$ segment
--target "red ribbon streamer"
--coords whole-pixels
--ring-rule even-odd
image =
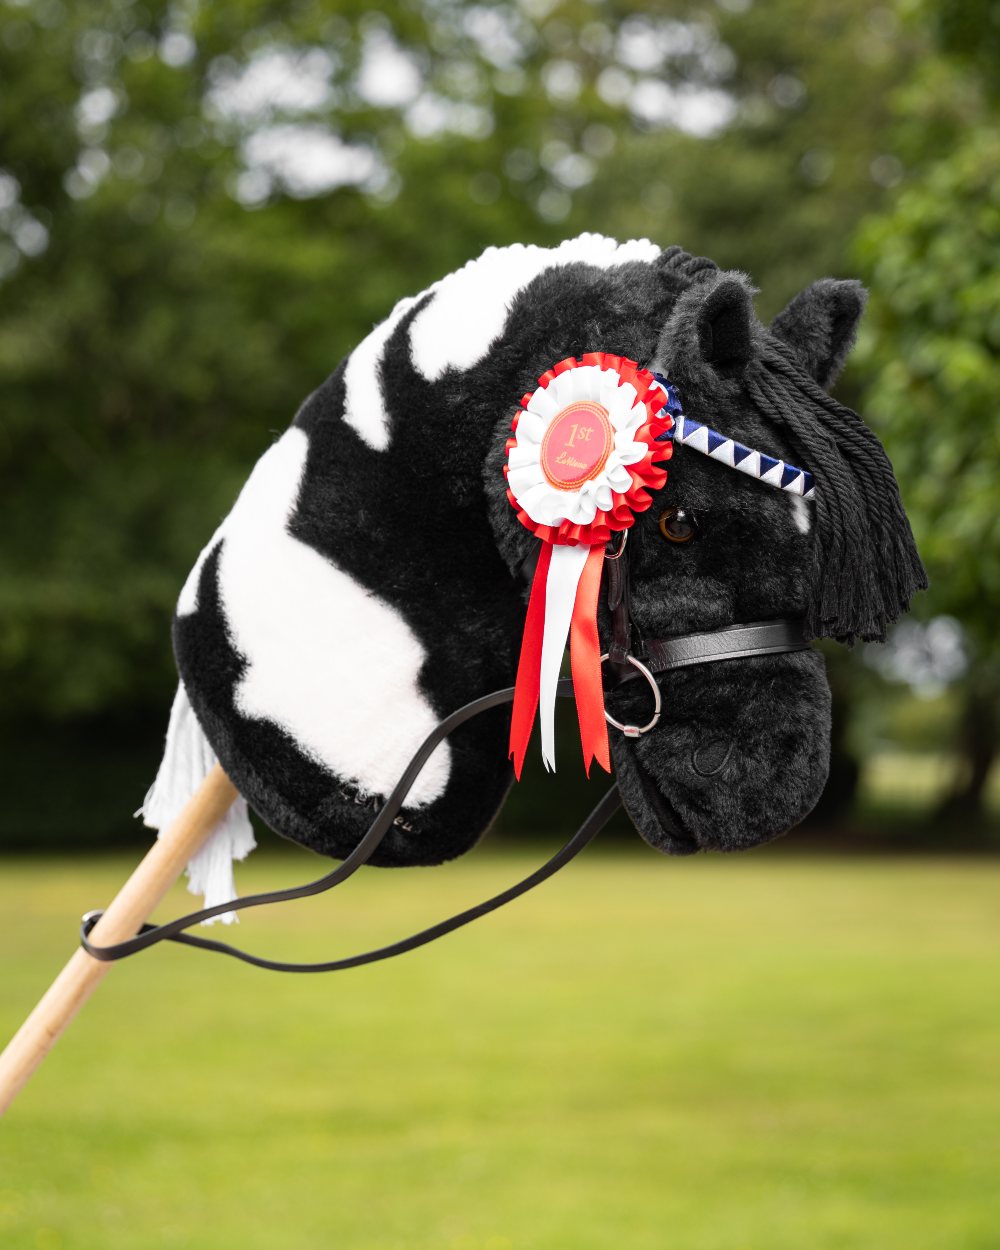
[[[607,772],[611,771],[609,745],[604,708],[597,612],[605,548],[605,543],[592,544],[578,587],[570,629],[571,669],[587,777],[594,760]],[[545,616],[546,586],[553,545],[543,542],[532,583],[516,678],[509,747],[516,777],[520,778],[539,703],[539,679]]]
[[[552,552],[551,544],[543,543],[532,582],[516,678],[509,745],[509,754],[514,762],[515,775],[519,781],[539,702],[540,667],[545,615],[546,584]]]
[[[595,760],[607,772],[611,772],[607,726],[605,716],[597,616],[597,608],[606,544],[599,543],[592,546],[578,586],[570,630],[571,669],[586,773],[589,779],[590,764]]]

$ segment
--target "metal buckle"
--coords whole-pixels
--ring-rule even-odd
[[[613,554],[608,554],[608,550],[612,547],[612,543],[608,543],[605,548],[605,560],[613,562],[621,558],[624,553],[628,540],[629,532],[626,528],[626,530],[620,531],[621,537],[620,545],[613,552]]]
[[[605,710],[605,717],[608,724],[622,732],[626,738],[637,738],[652,730],[658,722],[662,709],[662,698],[660,690],[652,673],[644,664],[631,654],[626,654],[625,662],[629,664],[645,677],[653,693],[654,707],[652,718],[643,726],[627,725],[621,723],[614,718]],[[609,658],[609,653],[604,653],[600,658],[601,664]]]

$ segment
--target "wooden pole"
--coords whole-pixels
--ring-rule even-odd
[[[238,792],[218,763],[173,823],[164,830],[101,917],[90,936],[96,945],[110,945],[134,936],[164,896],[236,798]],[[81,948],[77,950],[0,1056],[0,1116],[4,1112],[112,964],[94,959]]]

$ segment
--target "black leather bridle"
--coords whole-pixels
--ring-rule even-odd
[[[82,917],[81,946],[97,960],[112,961],[128,957],[164,940],[232,956],[253,966],[284,972],[336,971],[380,961],[423,946],[501,907],[545,881],[579,854],[597,835],[622,805],[617,783],[613,783],[577,831],[547,862],[516,884],[480,904],[394,943],[350,956],[317,963],[296,963],[267,959],[220,941],[192,935],[185,930],[223,914],[316,895],[340,885],[365,864],[388,834],[420,772],[438,745],[469,719],[513,701],[513,686],[476,698],[441,721],[417,749],[390,795],[353,851],[332,871],[305,885],[251,895],[191,913],[161,925],[144,925],[135,937],[112,945],[95,946],[88,936],[103,913],[95,910]],[[630,738],[651,731],[659,717],[660,697],[657,675],[691,665],[807,649],[809,644],[800,621],[785,618],[723,627],[717,630],[642,641],[632,619],[627,537],[608,556],[607,599],[612,625],[605,680],[610,688],[644,675],[654,691],[655,715],[646,726],[622,725],[609,716],[609,722]],[[573,697],[572,681],[562,680],[557,690],[561,697]]]
[[[628,531],[624,531],[615,550],[607,554],[607,604],[611,617],[611,640],[606,654],[605,687],[612,688],[643,676],[652,690],[654,705],[653,717],[643,726],[623,725],[608,715],[609,722],[628,737],[638,737],[654,728],[659,718],[661,702],[656,678],[663,673],[689,666],[808,649],[810,645],[800,618],[782,618],[724,626],[714,630],[663,638],[643,639],[632,618]]]

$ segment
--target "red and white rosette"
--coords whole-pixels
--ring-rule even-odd
[[[562,660],[569,637],[572,675],[587,774],[592,760],[611,771],[602,686],[597,608],[605,547],[614,533],[629,529],[667,479],[661,464],[672,456],[672,443],[656,441],[672,429],[664,392],[650,373],[626,358],[606,353],[589,353],[559,362],[539,379],[539,388],[523,397],[506,445],[508,497],[522,523],[543,542],[530,594],[517,674],[510,743],[516,776],[520,776],[536,712],[540,708],[542,755],[547,768],[554,771],[554,708]]]

